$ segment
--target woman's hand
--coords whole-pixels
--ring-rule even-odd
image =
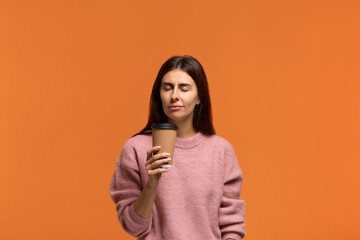
[[[154,154],[162,147],[158,146],[156,146],[149,149],[147,151],[147,159],[145,165],[147,171],[148,177],[148,184],[147,182],[148,187],[153,188],[151,189],[156,189],[159,183],[159,181],[163,172],[167,172],[171,169],[167,168],[162,168],[160,165],[168,163],[171,159],[169,158],[170,154],[168,153],[164,153]]]

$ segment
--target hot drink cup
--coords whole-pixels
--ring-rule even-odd
[[[161,153],[170,153],[170,154],[169,158],[172,159],[167,163],[160,166],[162,167],[168,167],[166,168],[172,167],[175,143],[177,132],[177,128],[175,124],[163,123],[154,123],[152,126],[152,138],[153,146],[161,146],[161,148],[156,153],[156,154]]]

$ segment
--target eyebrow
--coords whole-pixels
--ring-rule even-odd
[[[192,85],[188,83],[181,83],[178,85],[184,87],[184,86],[188,87],[192,87]],[[173,86],[173,84],[168,82],[163,82],[162,85],[168,85]]]

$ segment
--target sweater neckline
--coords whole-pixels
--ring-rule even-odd
[[[182,138],[176,137],[175,148],[191,148],[195,147],[201,143],[205,138],[206,136],[201,133],[202,132],[197,132],[193,137],[187,138]]]

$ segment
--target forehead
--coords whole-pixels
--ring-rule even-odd
[[[174,84],[186,83],[191,85],[195,85],[195,83],[193,79],[184,71],[180,69],[174,69],[176,70],[172,70],[166,73],[162,79],[162,83],[167,82]]]

